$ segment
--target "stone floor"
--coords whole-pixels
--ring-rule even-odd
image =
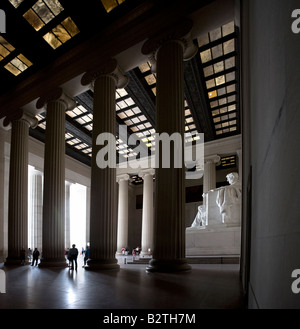
[[[146,265],[124,264],[124,259],[119,259],[120,271],[113,271],[95,272],[87,271],[82,268],[82,255],[78,260],[78,271],[73,271],[68,268],[62,270],[54,269],[43,269],[29,265],[9,267],[0,264],[0,269],[5,270],[6,284],[6,294],[0,294],[0,309],[100,309],[105,310],[122,309],[126,310],[139,309],[175,309],[179,310],[198,309],[240,309],[244,308],[239,275],[239,265],[231,264],[193,264],[191,272],[177,274],[149,273],[145,271]]]

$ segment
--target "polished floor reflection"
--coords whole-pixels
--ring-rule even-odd
[[[68,268],[62,270],[54,269],[42,269],[28,265],[9,267],[0,264],[0,269],[5,271],[6,283],[6,294],[0,294],[0,309],[239,309],[243,308],[243,303],[238,265],[222,264],[192,264],[192,272],[177,274],[153,273],[145,273],[146,265],[124,264],[122,260],[119,261],[121,267],[119,271],[109,271],[97,272],[85,271],[82,267],[82,256],[79,256],[78,271],[73,271]]]

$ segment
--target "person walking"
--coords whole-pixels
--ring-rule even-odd
[[[69,251],[69,255],[68,253],[71,263],[71,269],[74,269],[74,262],[75,264],[75,270],[77,270],[77,261],[78,253],[78,249],[77,249],[75,244],[73,244],[71,249]]]
[[[84,257],[84,265],[82,267],[86,266],[86,263],[90,256],[90,251],[89,246],[87,246],[84,252],[85,256]]]
[[[32,260],[32,253],[33,253],[31,249],[32,248],[28,248],[28,258],[30,263]]]
[[[26,259],[25,261],[26,256],[26,252],[23,246],[22,249],[20,251],[20,255],[21,265],[25,265],[26,263]]]
[[[36,247],[33,252],[33,260],[31,266],[34,266],[34,263],[36,263],[35,267],[36,266],[38,265],[38,261],[40,254],[40,253]]]

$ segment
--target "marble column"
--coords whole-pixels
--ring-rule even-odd
[[[86,241],[88,245],[90,242],[90,188],[89,185],[86,189]]]
[[[29,246],[33,251],[36,246],[40,252],[42,249],[42,223],[43,201],[43,177],[42,172],[34,169],[31,172],[31,177],[30,192],[29,199],[31,203],[30,205],[31,209],[31,217],[29,220],[29,225],[31,241],[29,241]]]
[[[71,183],[67,181],[65,183],[65,247],[67,248],[71,248],[71,244],[70,225],[70,191]]]
[[[221,158],[217,155],[215,155],[211,156],[205,157],[204,162],[204,173],[203,182],[204,180],[203,189],[203,193],[205,193],[211,190],[216,188],[216,164],[220,162]]]
[[[116,146],[115,142],[116,130],[116,121],[115,98],[116,88],[124,88],[129,81],[122,73],[118,65],[116,60],[110,60],[101,67],[87,72],[82,79],[82,85],[91,85],[94,90],[93,121],[93,131],[92,144],[93,152],[91,168],[91,178],[90,231],[90,257],[85,268],[88,270],[102,270],[119,269],[119,265],[116,258],[117,244],[117,197],[116,164],[109,163],[105,166],[103,163],[99,163],[98,155],[101,150],[108,147],[109,156],[108,161],[112,160],[116,154]],[[108,146],[100,145],[98,138],[102,134],[109,135],[113,140]]]
[[[145,55],[155,53],[154,58],[156,59],[157,77],[156,120],[156,132],[160,134],[166,133],[170,136],[174,133],[180,134],[182,143],[181,148],[175,152],[180,155],[181,168],[177,168],[174,158],[174,148],[171,148],[170,157],[170,168],[163,168],[160,163],[155,173],[156,181],[156,194],[154,228],[154,236],[153,259],[148,263],[147,272],[173,272],[186,271],[191,269],[185,257],[185,177],[184,154],[184,128],[185,124],[184,111],[184,68],[183,61],[192,57],[197,53],[197,47],[190,40],[188,35],[192,27],[192,22],[188,19],[175,24],[175,28],[170,30],[166,29],[161,35],[148,40],[142,47],[142,51]],[[162,149],[160,146],[158,157],[162,159]]]
[[[7,218],[5,213],[5,141],[7,132],[1,126],[0,128],[0,263],[4,262],[6,256],[5,253],[5,238],[4,234],[5,230],[5,222]]]
[[[139,174],[140,177],[143,178],[143,198],[142,221],[142,226],[141,249],[141,256],[149,255],[149,249],[152,255],[153,245],[153,224],[154,226],[153,218],[153,214],[154,210],[153,205],[153,177],[155,173],[155,169],[149,169],[147,170],[142,170]]]
[[[11,135],[10,167],[9,178],[9,195],[8,218],[8,256],[5,263],[7,265],[11,265],[20,264],[20,250],[25,249],[27,256],[28,242],[28,149],[29,127],[36,127],[38,120],[34,117],[31,116],[20,110],[15,117],[11,119],[12,128]],[[6,117],[7,123],[11,120]]]
[[[243,154],[242,149],[240,149],[236,151],[237,156],[238,160],[238,171],[240,183],[242,184],[243,174]]]
[[[117,229],[117,255],[122,255],[122,248],[124,248],[128,247],[128,184],[129,178],[130,178],[128,174],[123,174],[125,175],[118,175],[117,177],[117,181],[119,185],[118,202],[118,219],[117,224],[118,222]]]
[[[74,108],[76,104],[74,100],[65,94],[61,88],[58,88],[51,93],[40,98],[37,103],[37,109],[45,107],[47,111],[46,120],[46,131],[44,163],[44,186],[43,209],[43,239],[42,258],[39,267],[60,267],[62,268],[67,266],[64,255],[65,241],[65,112]]]

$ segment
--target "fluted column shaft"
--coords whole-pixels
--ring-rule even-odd
[[[48,103],[47,108],[47,121],[45,146],[44,169],[44,187],[43,210],[43,257],[40,265],[52,266],[62,266],[65,261],[64,255],[65,239],[64,233],[65,227],[65,113],[66,107],[64,103],[58,100],[53,100]]]
[[[91,199],[90,216],[91,220],[90,225],[90,250],[91,258],[88,262],[88,269],[101,269],[119,267],[115,258],[116,248],[116,230],[117,226],[116,207],[117,188],[116,183],[116,169],[108,167],[101,169],[97,166],[96,159],[96,152],[102,148],[96,145],[97,136],[102,133],[110,133],[115,136],[116,132],[115,115],[115,96],[116,86],[113,77],[109,75],[102,75],[94,82],[94,99],[93,122],[93,151],[91,181]]]
[[[37,103],[37,108],[45,108],[47,112],[46,121],[46,133],[44,157],[44,184],[43,207],[43,237],[42,259],[39,265],[41,267],[67,267],[64,255],[65,241],[65,112],[72,109],[76,106],[76,102],[72,98],[65,94],[61,88],[57,88],[40,98]]]
[[[205,193],[211,190],[216,188],[216,167],[214,162],[210,161],[204,163],[204,181],[203,192]]]
[[[118,218],[117,239],[117,254],[122,254],[122,248],[126,248],[128,245],[128,185],[129,175],[122,175],[116,178],[119,184],[118,203]]]
[[[204,168],[203,187],[203,193],[207,193],[207,192],[216,188],[216,165],[220,162],[221,158],[219,155],[211,155],[213,156],[209,156],[204,159]]]
[[[81,81],[83,85],[92,84],[94,89],[93,128],[92,146],[93,150],[91,169],[90,220],[90,258],[87,263],[86,270],[93,270],[120,269],[115,256],[117,249],[117,193],[116,170],[116,164],[112,165],[110,157],[115,157],[116,153],[116,147],[115,143],[116,129],[115,96],[116,88],[124,88],[128,82],[128,78],[123,75],[116,61],[112,59],[102,66],[98,68],[90,70],[83,76]],[[108,162],[105,166],[98,158],[98,154],[107,145],[98,145],[97,139],[105,134],[113,137],[113,142],[108,144],[109,149],[108,153]],[[103,162],[107,160],[103,159]]]
[[[24,248],[27,252],[28,244],[28,150],[29,124],[26,120],[21,119],[12,121],[11,143],[10,160],[9,187],[8,225],[8,256],[5,264],[20,264],[20,250]]]
[[[185,127],[184,104],[184,66],[183,61],[191,59],[197,52],[197,48],[192,41],[191,34],[193,23],[190,19],[183,19],[146,41],[142,48],[142,53],[149,56],[154,65],[152,67],[156,67],[157,79],[156,118],[156,132],[160,134],[166,133],[170,136],[175,133],[182,140],[175,143],[176,147],[171,142],[170,153],[170,168],[163,168],[165,164],[161,163],[163,152],[161,145],[157,140],[156,145],[159,150],[158,155],[160,164],[156,163],[156,194],[154,228],[154,239],[153,258],[150,262],[147,271],[173,272],[191,270],[185,257],[185,191],[184,138]]]
[[[156,170],[156,201],[155,210],[154,245],[153,258],[149,264],[148,271],[179,271],[191,269],[185,258],[185,173],[184,166],[181,168],[175,168],[174,163],[174,150],[171,146],[170,159],[171,167],[167,169],[159,167]],[[157,55],[157,96],[156,131],[160,134],[165,132],[169,134],[178,133],[182,136],[182,141],[184,141],[184,82],[183,59],[183,44],[179,41],[175,40],[164,43],[159,49]],[[184,152],[182,143],[182,165],[184,162]],[[159,157],[161,160],[163,151],[160,147]]]
[[[149,170],[139,174],[140,177],[143,177],[144,182],[143,189],[143,199],[142,222],[142,227],[141,250],[141,255],[148,255],[149,248],[152,254],[153,247],[153,227],[154,223],[153,208],[153,176],[155,172],[154,170]]]
[[[4,153],[5,147],[5,133],[4,129],[0,128],[0,262],[3,262],[5,257],[4,252],[4,233],[5,207],[5,200],[4,202],[5,194],[5,151]]]
[[[70,225],[70,191],[71,183],[67,182],[66,181],[65,188],[65,247],[67,248],[71,248],[71,244]]]

